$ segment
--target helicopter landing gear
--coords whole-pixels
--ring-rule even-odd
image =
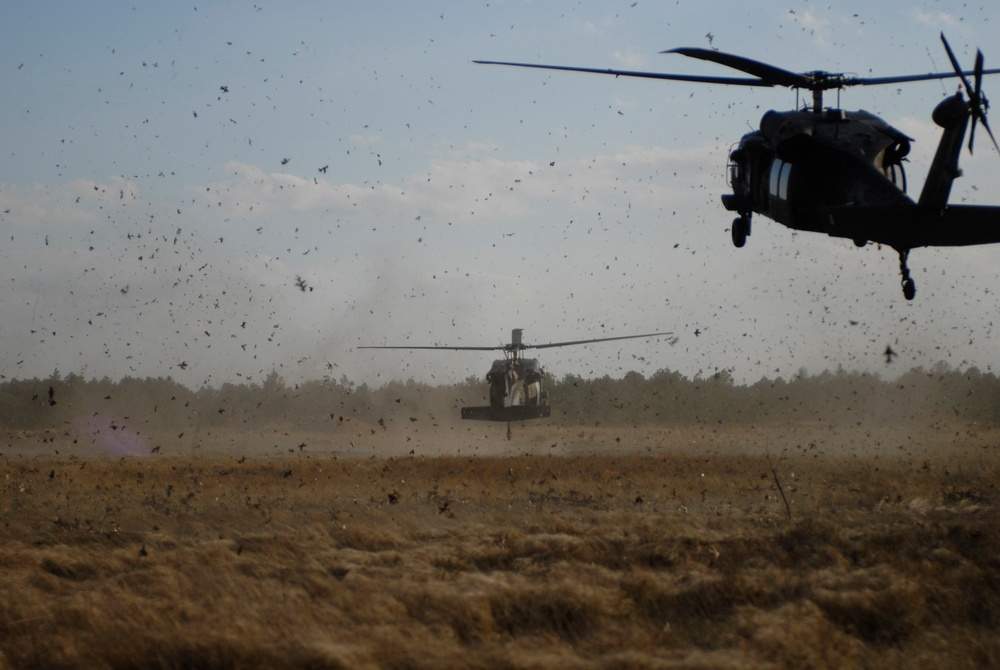
[[[911,277],[907,262],[908,258],[909,250],[899,250],[900,264],[900,270],[902,278],[901,283],[903,294],[906,300],[911,301],[914,299],[916,291],[914,282]]]
[[[512,439],[511,423],[507,421],[507,431],[506,436],[508,441]]]
[[[733,243],[737,248],[741,248],[746,244],[746,239],[750,234],[750,220],[748,216],[740,216],[734,220],[731,229]]]

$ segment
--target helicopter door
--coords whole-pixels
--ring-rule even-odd
[[[525,387],[525,391],[526,395],[525,402],[526,405],[540,405],[541,385],[539,381],[535,381],[533,382],[526,382]]]
[[[492,379],[490,383],[490,389],[489,394],[491,407],[496,408],[503,408],[506,404],[508,393],[506,375],[501,375]]]
[[[770,215],[778,222],[788,221],[791,209],[788,201],[789,191],[789,184],[792,164],[775,157],[771,164],[768,185]]]
[[[510,384],[509,389],[509,402],[506,406],[519,406],[524,404],[524,381],[515,377]]]

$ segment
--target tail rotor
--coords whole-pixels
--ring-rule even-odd
[[[1000,148],[989,126],[986,114],[989,108],[989,102],[982,91],[982,80],[984,72],[984,58],[981,50],[977,50],[975,65],[973,73],[974,80],[974,86],[968,81],[943,33],[941,33],[941,38],[949,59],[969,98],[970,110],[972,117],[972,123],[968,148],[971,154],[973,150],[975,134],[977,123],[982,123],[996,149],[1000,154]]]

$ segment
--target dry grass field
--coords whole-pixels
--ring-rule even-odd
[[[665,430],[575,428],[540,425],[515,428],[515,441],[506,442],[497,426],[405,436],[357,430],[352,436],[297,436],[292,428],[266,436],[199,435],[198,444],[165,442],[153,455],[120,458],[99,454],[64,434],[8,436],[0,463],[0,668],[685,668],[1000,667],[1000,516],[997,512],[1000,432],[953,425],[911,435],[888,429],[845,434],[818,426]]]

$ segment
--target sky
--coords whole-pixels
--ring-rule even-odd
[[[892,376],[921,365],[996,372],[1000,359],[992,323],[999,310],[1000,247],[914,250],[909,257],[918,297],[902,299],[895,251],[788,229],[758,216],[746,247],[734,249],[728,231],[733,217],[721,206],[728,152],[768,109],[792,110],[797,95],[789,89],[749,89],[477,65],[479,59],[727,76],[734,72],[662,50],[684,46],[721,49],[795,71],[823,70],[877,76],[944,71],[950,66],[938,35],[944,30],[959,60],[970,68],[980,47],[989,67],[1000,67],[995,39],[1000,5],[958,2],[773,2],[532,1],[75,3],[41,2],[5,4],[0,23],[3,146],[0,164],[0,338],[2,379],[46,378],[55,371],[92,378],[169,377],[193,388],[262,381],[274,369],[289,383],[328,378],[378,386],[394,379],[446,384],[486,374],[493,356],[486,352],[357,350],[358,345],[500,346],[522,327],[526,344],[671,331],[673,336],[543,350],[536,354],[551,375],[595,377],[673,370],[693,379],[724,372],[740,383],[841,370]],[[916,139],[907,169],[910,193],[918,193],[939,136],[930,111],[958,85],[951,80],[827,93],[826,104],[871,111]],[[1000,205],[1000,157],[981,133],[974,156],[964,151],[951,202]],[[999,76],[986,79],[984,90],[1000,90]],[[899,355],[890,364],[882,355],[888,345]]]

